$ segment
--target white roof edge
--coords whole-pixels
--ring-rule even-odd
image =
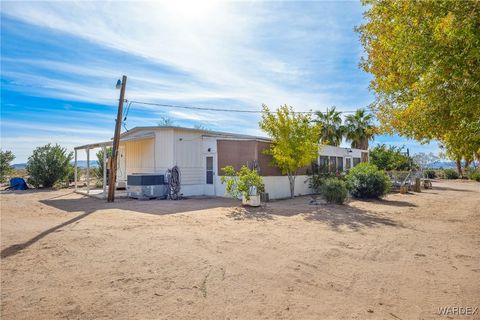
[[[91,149],[100,147],[113,145],[113,140],[108,141],[95,143],[79,146],[74,148],[74,150],[87,149]],[[154,132],[148,132],[148,133],[137,136],[131,137],[122,137],[120,138],[120,142],[134,141],[148,139],[154,138]]]
[[[234,137],[245,138],[256,139],[271,140],[267,137],[255,136],[236,133],[233,133],[218,131],[199,129],[185,127],[171,126],[146,126],[144,127],[135,127],[126,132],[122,133],[122,136],[126,136],[138,131],[147,130],[163,130],[167,129],[180,130],[192,131],[201,133],[205,136],[223,136]]]

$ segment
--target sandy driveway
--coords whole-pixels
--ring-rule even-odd
[[[449,319],[437,314],[439,307],[480,307],[480,183],[456,181],[434,183],[434,189],[417,194],[406,195],[392,194],[382,201],[368,202],[353,201],[345,206],[326,205],[309,206],[307,197],[269,203],[266,209],[246,211],[228,199],[192,199],[181,201],[138,201],[124,199],[112,204],[74,194],[67,190],[1,194],[1,319],[360,319]],[[476,315],[460,319],[480,319],[480,310]]]

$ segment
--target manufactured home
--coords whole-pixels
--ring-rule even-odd
[[[165,127],[156,126],[154,127],[137,127],[121,135],[120,140],[117,169],[117,188],[126,188],[129,176],[141,174],[163,174],[174,166],[180,169],[181,193],[185,196],[225,196],[225,186],[220,182],[221,168],[231,165],[238,169],[243,165],[256,169],[263,177],[265,184],[265,189],[271,199],[290,197],[288,178],[276,167],[271,164],[271,157],[263,153],[270,147],[271,139],[247,135],[169,126]],[[364,150],[320,145],[317,163],[320,167],[325,166],[334,171],[346,171],[360,162],[368,162],[368,151]],[[308,168],[303,168],[299,173],[296,180],[295,193],[299,195],[312,193],[306,181]],[[97,148],[105,149],[112,145],[112,141],[108,141],[75,147],[75,160],[80,150],[85,150],[89,161],[91,150]],[[106,186],[104,182],[101,196],[106,195]],[[86,193],[90,195],[90,184],[88,181]],[[90,177],[90,169],[87,167],[87,181]],[[77,186],[77,177],[75,183],[77,192],[82,192]],[[107,181],[105,171],[103,181]]]

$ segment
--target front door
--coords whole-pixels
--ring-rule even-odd
[[[214,156],[210,155],[209,155],[205,157],[205,194],[208,195],[215,195],[215,175]]]

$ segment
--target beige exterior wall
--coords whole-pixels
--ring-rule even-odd
[[[145,140],[132,141],[128,141],[124,143],[125,149],[125,162],[126,174],[141,173],[155,173],[154,154],[154,139],[143,139]]]
[[[157,173],[164,173],[167,168],[173,167],[174,163],[174,129],[163,129],[155,131],[155,167]]]
[[[174,145],[174,154],[175,164],[180,168],[182,184],[191,185],[204,183],[204,172],[205,170],[203,160],[203,153],[202,149],[203,143],[203,139],[200,133],[176,129],[174,133],[174,137],[173,141]]]

